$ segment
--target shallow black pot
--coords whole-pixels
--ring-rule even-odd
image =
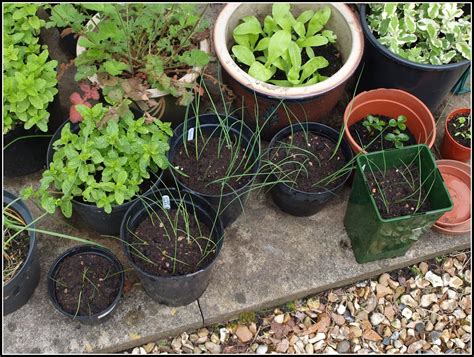
[[[137,273],[144,288],[148,295],[160,303],[170,306],[180,306],[189,304],[199,298],[203,293],[208,285],[212,268],[218,257],[223,243],[224,233],[224,229],[220,218],[216,217],[216,213],[207,201],[191,192],[183,191],[179,192],[175,189],[162,189],[146,193],[144,196],[159,203],[165,195],[169,197],[171,208],[177,208],[177,202],[184,202],[186,207],[194,213],[194,210],[199,221],[209,227],[211,231],[211,237],[216,244],[216,252],[213,260],[208,265],[193,273],[185,275],[162,277],[150,274],[144,271],[134,263],[127,243],[132,240],[131,234],[148,215],[148,211],[161,209],[161,205],[148,200],[145,201],[149,203],[145,206],[144,201],[136,201],[126,213],[122,223],[120,236],[126,256]]]
[[[179,187],[200,196],[210,203],[219,215],[225,228],[238,218],[242,212],[242,208],[247,198],[260,166],[260,143],[257,135],[242,121],[229,116],[225,119],[224,115],[220,116],[222,120],[227,120],[226,125],[219,125],[219,120],[217,115],[213,114],[204,114],[199,116],[199,130],[208,135],[219,135],[223,127],[226,127],[227,131],[237,136],[242,136],[241,145],[253,158],[252,171],[253,177],[247,184],[238,189],[222,195],[213,195],[197,192],[182,183],[178,173],[172,173],[174,177],[171,181],[169,169],[167,173],[168,178],[167,182],[176,182]],[[183,144],[183,140],[187,140],[189,130],[195,130],[197,118],[195,117],[187,120],[175,129],[172,137],[168,154],[168,159],[171,165],[173,165],[173,159],[178,150]]]
[[[45,134],[35,126],[27,130],[24,128],[23,123],[17,126],[4,135],[3,155],[4,177],[15,177],[27,175],[36,172],[45,168],[44,158],[47,151],[49,142],[51,137],[66,118],[62,117],[59,110],[59,105],[58,95],[56,95],[53,102],[49,104],[48,109],[50,116],[48,123],[48,130]]]
[[[27,303],[37,286],[40,278],[40,269],[39,258],[37,250],[37,241],[35,236],[35,232],[30,230],[28,233],[30,238],[28,255],[23,265],[13,278],[3,287],[3,314],[7,315],[15,311]],[[9,206],[20,214],[26,223],[33,229],[35,224],[30,224],[33,220],[30,212],[22,200],[18,200]],[[8,205],[18,198],[6,191],[3,191],[3,202],[4,206]]]
[[[351,171],[348,171],[337,187],[323,192],[304,192],[291,187],[284,183],[279,183],[273,186],[270,191],[271,196],[276,205],[283,211],[295,216],[310,216],[315,214],[324,207],[324,205],[340,191],[351,175]],[[328,126],[318,123],[307,122],[292,125],[284,128],[277,133],[269,144],[269,151],[276,146],[277,142],[285,138],[294,133],[304,130],[327,138],[337,144],[339,136],[339,132]],[[353,153],[347,141],[343,137],[340,147],[347,164],[353,157]],[[270,182],[274,182],[278,179],[274,175],[270,175]]]
[[[120,231],[120,226],[125,213],[132,204],[138,198],[136,198],[115,207],[114,205],[110,214],[105,212],[104,209],[98,207],[94,204],[90,204],[76,199],[72,200],[73,214],[73,218],[78,220],[83,225],[103,235],[118,235]],[[50,141],[47,153],[47,167],[52,162],[54,153],[53,143],[60,138],[63,127],[68,121],[60,126]],[[71,123],[71,131],[75,133],[79,132],[79,124],[75,124]],[[158,185],[162,173],[161,170],[155,182],[154,181],[150,190]]]
[[[459,79],[470,65],[470,61],[466,60],[456,63],[440,65],[419,64],[405,59],[393,53],[378,41],[368,26],[366,18],[369,9],[367,5],[363,4],[359,6],[360,14],[360,18],[366,42],[364,53],[364,57],[360,64],[365,63],[364,73],[357,91],[361,92],[378,88],[394,88],[404,90],[416,96],[426,104],[431,111],[435,111]]]
[[[125,278],[123,267],[120,262],[110,250],[96,246],[90,245],[82,245],[71,248],[61,255],[52,265],[48,273],[48,278],[47,285],[49,297],[54,307],[64,315],[87,325],[97,325],[102,323],[111,317],[112,313],[117,306],[122,295]],[[89,254],[97,255],[105,258],[113,264],[117,272],[120,272],[120,286],[117,295],[111,305],[105,310],[90,316],[75,316],[65,311],[59,303],[56,294],[55,282],[58,270],[61,264],[64,259],[79,254],[84,255]]]

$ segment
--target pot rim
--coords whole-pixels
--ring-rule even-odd
[[[33,217],[30,211],[24,202],[21,198],[11,205],[10,203],[20,197],[18,197],[6,190],[3,190],[3,203],[8,205],[18,213],[25,221],[30,228],[35,229],[35,224],[33,221]],[[2,285],[5,290],[9,285],[13,283],[16,278],[25,271],[26,267],[30,261],[33,254],[36,244],[36,232],[33,230],[25,229],[28,231],[29,239],[29,247],[27,256],[22,266],[18,272],[5,284],[4,282]],[[25,210],[25,215],[21,214],[18,210],[18,207]]]
[[[97,318],[98,320],[110,314],[116,307],[121,298],[122,293],[125,280],[125,275],[122,264],[119,259],[115,256],[111,250],[102,247],[89,244],[85,244],[83,245],[75,246],[67,250],[58,257],[52,264],[47,274],[48,295],[56,309],[66,316],[79,321],[93,319]],[[55,289],[55,283],[51,278],[66,257],[78,255],[79,254],[91,254],[105,257],[118,269],[120,281],[119,290],[113,302],[105,309],[95,314],[89,316],[79,315],[75,316],[65,311],[63,307],[59,303],[56,298]]]
[[[145,209],[144,207],[140,208],[137,212],[132,215],[131,213],[135,205],[138,205],[141,201],[134,202],[129,208],[125,214],[120,228],[121,244],[125,252],[127,259],[135,270],[147,277],[152,279],[173,280],[183,280],[188,279],[211,269],[215,264],[220,254],[223,245],[225,232],[220,218],[211,206],[206,200],[195,193],[187,190],[183,190],[182,193],[184,201],[192,205],[197,205],[199,209],[201,209],[203,213],[212,219],[211,215],[209,214],[207,210],[211,210],[216,214],[217,224],[214,229],[217,234],[221,234],[221,236],[216,244],[216,252],[214,258],[208,265],[192,273],[181,275],[161,276],[152,274],[145,271],[136,264],[131,257],[130,250],[122,234],[125,234],[125,226],[129,218],[136,216]],[[154,190],[148,194],[152,193],[154,194],[158,193],[161,195],[166,192],[171,201],[178,201],[178,199],[172,195],[173,192],[177,192],[178,190],[174,188],[162,188]],[[186,193],[198,201],[195,202],[185,198]],[[202,207],[198,202],[199,200],[204,201],[209,207]]]
[[[362,149],[353,138],[350,132],[349,127],[347,124],[350,114],[352,113],[352,106],[356,99],[370,92],[380,92],[389,91],[401,96],[411,97],[411,98],[419,103],[429,116],[432,127],[431,133],[426,132],[428,130],[424,124],[425,122],[417,115],[417,116],[425,130],[425,134],[427,135],[427,143],[416,143],[419,144],[426,144],[430,148],[434,145],[437,131],[436,124],[433,115],[426,105],[419,99],[415,96],[405,91],[399,89],[385,88],[379,88],[368,91],[365,91],[360,93],[356,96],[348,103],[344,112],[343,122],[345,135],[351,145],[353,144],[358,151],[367,154],[368,152]],[[378,98],[376,99],[367,100],[354,107],[356,109],[365,104],[374,100],[382,100],[395,103],[404,106],[416,114],[412,107],[407,105],[402,102],[393,100],[393,99]],[[349,107],[351,111],[349,112]]]
[[[348,5],[340,3],[328,3],[334,8],[343,16],[350,30],[352,39],[352,46],[349,56],[344,64],[334,75],[322,82],[313,85],[301,87],[284,87],[278,86],[258,80],[248,74],[239,67],[231,57],[226,44],[226,37],[225,30],[229,20],[237,9],[244,3],[229,3],[221,11],[216,21],[213,36],[215,51],[221,65],[228,74],[240,84],[268,97],[283,99],[304,99],[313,97],[324,94],[345,83],[352,75],[356,70],[362,58],[364,46],[364,38],[362,30],[357,17]]]
[[[464,108],[459,108],[452,111],[447,117],[445,121],[445,134],[449,137],[451,142],[453,142],[455,147],[460,150],[467,152],[471,152],[471,148],[470,147],[466,147],[457,142],[451,134],[448,129],[448,124],[457,114],[466,113],[471,113],[471,109],[470,108],[466,108],[462,107]]]
[[[295,133],[303,130],[302,126],[307,126],[308,132],[315,132],[308,127],[311,126],[318,126],[331,131],[335,132],[339,137],[339,132],[331,127],[327,125],[317,122],[305,122],[303,123],[295,123],[285,127],[278,131],[272,139],[268,146],[268,149],[273,149],[277,140],[287,137],[285,136],[280,138],[279,136],[283,135],[283,133],[291,128],[296,128],[293,132]],[[278,183],[288,188],[292,192],[294,192],[306,195],[316,196],[326,194],[331,192],[335,192],[341,188],[345,184],[352,173],[351,169],[345,176],[344,180],[338,185],[332,189],[324,191],[318,192],[310,192],[302,191],[298,189],[291,187],[286,183]],[[351,157],[348,161],[345,156],[343,150],[343,155],[345,159],[345,164],[351,161],[354,157],[352,149],[347,141],[347,139],[343,137],[341,143],[340,149],[342,150],[341,146],[347,145]],[[333,142],[332,138],[325,136]],[[323,134],[315,133],[318,135],[324,136]],[[337,139],[336,142],[337,145]]]
[[[424,64],[419,63],[411,61],[400,56],[392,52],[378,41],[378,40],[370,29],[367,22],[366,17],[366,10],[367,4],[360,4],[359,10],[360,16],[360,21],[364,33],[369,42],[373,45],[384,55],[388,58],[407,66],[414,69],[429,71],[440,71],[454,69],[465,65],[470,63],[470,60],[464,59],[462,61],[454,63],[440,65]]]
[[[185,75],[178,80],[178,81],[186,83],[191,83],[195,81],[202,72],[202,68],[196,66],[192,68],[192,72]],[[163,97],[170,94],[155,88],[150,88],[145,91],[149,98],[158,98]],[[95,28],[95,23],[99,23],[101,21],[100,17],[100,13],[96,13],[87,23],[85,27],[89,29]],[[208,39],[200,40],[200,44],[199,49],[207,53],[210,53],[210,44]],[[76,57],[86,51],[84,47],[79,45],[79,42],[83,36],[79,36],[77,43],[76,52]],[[100,85],[98,79],[97,74],[87,78],[94,84]]]

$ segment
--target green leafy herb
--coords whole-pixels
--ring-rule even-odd
[[[330,65],[324,57],[315,55],[313,48],[326,45],[330,43],[335,43],[337,37],[331,30],[323,29],[331,16],[331,9],[328,5],[316,11],[310,10],[305,11],[295,19],[291,12],[290,4],[276,3],[272,7],[272,14],[265,17],[263,24],[254,16],[247,16],[243,18],[241,23],[233,30],[233,37],[236,44],[232,47],[231,51],[235,60],[249,67],[247,73],[258,80],[281,86],[291,87],[311,85],[327,79],[317,71]],[[286,79],[280,80],[273,78],[278,71],[285,73]],[[304,53],[309,59],[303,64]]]

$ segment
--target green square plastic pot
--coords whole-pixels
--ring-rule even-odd
[[[375,152],[359,156],[356,161],[356,170],[351,193],[345,215],[344,222],[347,233],[351,239],[352,247],[357,262],[362,263],[404,255],[414,242],[426,231],[446,212],[451,210],[453,206],[451,198],[436,164],[433,156],[428,147],[423,144],[396,149]],[[424,183],[426,179],[425,187],[429,188],[433,185],[426,199],[430,202],[432,210],[422,213],[387,219],[382,218],[373,197],[370,192],[365,172],[370,171],[370,166],[375,173],[378,169],[399,167],[403,161],[407,165],[413,162],[418,164],[418,153],[421,160],[421,178]]]

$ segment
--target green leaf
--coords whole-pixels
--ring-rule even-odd
[[[266,38],[262,38],[257,44],[254,50],[255,51],[262,51],[267,49],[270,41],[270,38],[268,37],[264,37]]]
[[[274,19],[285,17],[290,11],[290,4],[286,3],[274,3],[272,7],[272,15]]]
[[[269,80],[273,75],[276,72],[270,68],[276,68],[274,67],[268,68],[262,64],[258,62],[254,62],[250,67],[248,73],[248,74],[257,79],[265,82]]]
[[[326,37],[322,35],[314,35],[316,36],[309,37],[303,40],[299,45],[301,48],[306,47],[310,47],[321,46],[325,45],[329,42],[327,37]]]
[[[279,57],[285,52],[286,52],[290,44],[291,40],[291,34],[283,30],[280,30],[274,33],[270,39],[268,49],[268,55],[267,66]]]
[[[306,29],[303,23],[299,22],[296,22],[293,26],[293,28],[298,35],[298,36],[303,37],[304,37],[306,33]]]
[[[250,18],[249,16],[247,21],[239,25],[234,29],[233,34],[236,35],[259,34],[263,31],[262,30],[260,23],[256,17],[252,16]]]
[[[318,32],[322,30],[328,21],[331,15],[331,8],[328,6],[326,6],[316,12],[310,20],[308,25],[307,36],[312,36]]]
[[[303,82],[305,79],[312,75],[319,69],[327,67],[329,63],[324,57],[320,56],[316,56],[305,63],[302,67],[301,81]]]
[[[250,66],[255,62],[255,58],[254,55],[250,49],[244,46],[240,45],[236,45],[232,47],[232,52],[239,62],[243,63],[249,66]]]
[[[102,65],[105,71],[109,74],[113,76],[121,75],[124,70],[129,70],[130,66],[128,64],[114,60],[110,60],[108,61],[107,61]]]
[[[290,42],[290,43],[288,48],[290,60],[292,64],[293,67],[299,71],[301,64],[302,61],[301,54],[299,46],[294,42]]]
[[[303,24],[307,22],[312,19],[314,15],[314,11],[312,10],[307,10],[303,12],[297,17],[296,21]]]

